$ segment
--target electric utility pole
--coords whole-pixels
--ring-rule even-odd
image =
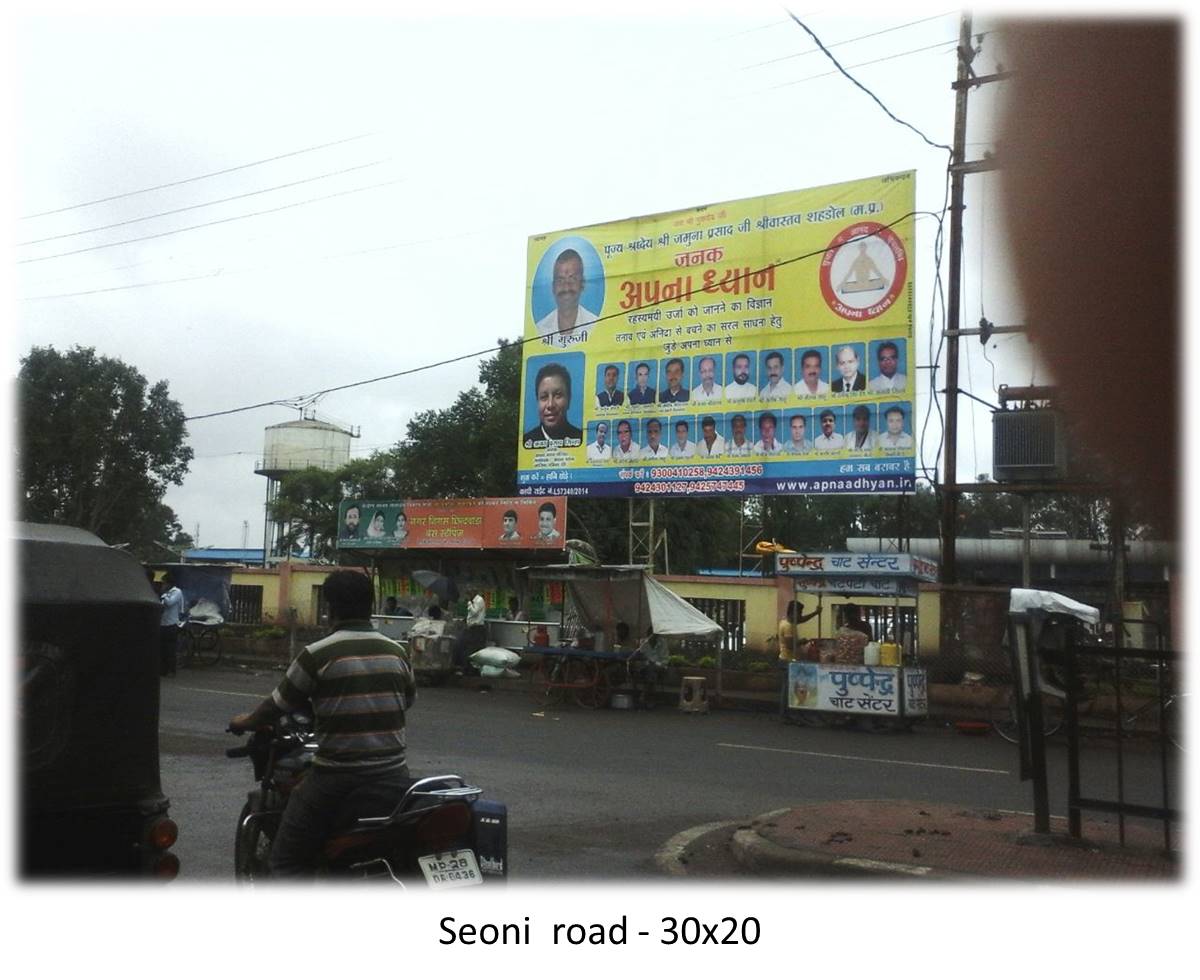
[[[960,23],[960,35],[957,50],[956,105],[951,167],[949,280],[946,329],[949,335],[946,366],[946,404],[940,522],[942,542],[941,582],[953,585],[957,579],[956,555],[958,499],[957,479],[958,375],[958,332],[960,327],[962,242],[967,114],[969,90],[975,79],[971,66],[975,56],[971,41],[971,13],[963,13]]]

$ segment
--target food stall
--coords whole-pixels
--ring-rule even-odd
[[[414,669],[421,679],[437,683],[453,673],[456,655],[471,652],[463,642],[467,601],[478,593],[486,602],[485,643],[517,649],[523,648],[530,621],[508,618],[507,603],[515,598],[525,614],[537,620],[543,611],[520,591],[515,572],[518,562],[559,561],[572,542],[566,538],[567,499],[551,497],[452,499],[345,499],[339,504],[337,546],[340,563],[357,562],[372,575],[378,591],[377,610],[371,620],[383,634],[407,644]],[[557,624],[541,623],[550,637],[556,634]]]
[[[829,636],[803,643],[782,680],[781,713],[785,720],[813,720],[837,715],[860,716],[905,721],[928,715],[927,675],[917,660],[916,600],[919,582],[937,582],[938,564],[906,553],[872,554],[826,553],[813,555],[785,554],[776,555],[776,575],[792,578],[794,593],[824,597],[839,596],[856,603],[869,601],[878,635],[865,649]]]
[[[613,688],[628,678],[628,668],[642,641],[652,633],[660,637],[713,637],[722,633],[722,627],[656,580],[644,566],[564,564],[520,569],[529,582],[560,582],[563,587],[562,619],[555,638],[538,625],[532,627],[522,654],[536,661],[530,676],[531,694],[539,704],[555,703],[570,695],[583,707],[595,708],[607,705]]]

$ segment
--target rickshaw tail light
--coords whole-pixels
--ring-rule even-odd
[[[178,828],[174,821],[166,817],[162,817],[155,821],[151,826],[147,835],[148,844],[156,849],[165,851],[175,843],[178,837]]]
[[[180,860],[174,853],[166,852],[159,856],[153,866],[152,873],[154,878],[169,881],[176,878],[180,869]]]

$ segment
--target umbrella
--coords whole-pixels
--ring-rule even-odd
[[[426,570],[412,572],[412,579],[425,590],[432,592],[444,603],[449,603],[459,598],[459,592],[454,582],[449,578],[437,572]]]

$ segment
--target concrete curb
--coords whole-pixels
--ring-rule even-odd
[[[827,877],[859,877],[922,878],[932,880],[948,877],[945,873],[923,866],[830,855],[811,850],[784,847],[767,840],[751,829],[736,830],[731,843],[731,849],[739,864],[750,870],[766,874],[790,873],[800,875]]]
[[[710,833],[727,828],[744,825],[744,820],[731,820],[714,822],[693,827],[674,835],[655,854],[654,862],[657,868],[667,874],[678,877],[689,875],[689,870],[681,859],[687,847],[700,838]],[[790,811],[788,807],[765,814],[758,819],[773,819]]]
[[[674,877],[683,877],[689,874],[688,867],[680,860],[687,847],[699,838],[709,833],[726,828],[739,825],[741,821],[719,821],[690,828],[671,837],[656,853],[654,859],[655,866],[664,873]]]

